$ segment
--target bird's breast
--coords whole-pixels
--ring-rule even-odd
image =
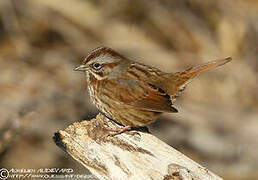
[[[105,89],[106,80],[101,80],[101,81],[96,79],[92,76],[89,76],[87,80],[88,84],[88,90],[91,102],[103,113],[107,114],[105,115],[111,114],[109,111],[109,107],[108,107],[111,102],[110,98],[111,97],[106,95],[108,94],[103,94],[103,89]]]

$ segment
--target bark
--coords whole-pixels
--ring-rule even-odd
[[[222,179],[204,167],[200,165],[160,140],[143,129],[131,132],[138,132],[134,134],[128,134],[124,133],[113,137],[107,136],[108,132],[112,129],[120,128],[120,126],[99,113],[95,119],[76,122],[66,128],[57,132],[54,137],[56,144],[89,170],[93,174],[100,179],[138,179],[146,179],[144,180],[152,179],[175,180],[175,179],[190,180],[198,180],[203,179],[218,180]]]

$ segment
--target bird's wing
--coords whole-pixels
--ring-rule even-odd
[[[111,86],[104,89],[108,89],[112,88],[114,92],[112,92],[113,97],[112,99],[121,104],[130,106],[133,108],[135,108],[149,111],[160,112],[178,112],[176,108],[172,106],[171,99],[170,101],[170,96],[163,90],[159,88],[152,84],[146,82],[133,80],[129,79],[120,79],[112,83],[112,82],[106,84],[106,86]]]

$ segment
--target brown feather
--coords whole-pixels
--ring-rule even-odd
[[[212,69],[225,64],[231,61],[232,59],[229,57],[224,59],[210,62],[200,65],[188,68],[187,70],[181,72],[173,73],[169,73],[164,75],[165,81],[166,82],[162,81],[161,82],[157,84],[162,88],[170,95],[172,100],[174,99],[183,91],[187,84],[191,82],[191,81],[194,77],[202,72]]]
[[[131,106],[132,108],[156,112],[178,112],[176,108],[172,106],[171,100],[169,95],[159,88],[156,88],[154,85],[143,82],[132,80],[125,79],[123,80],[119,79],[121,80],[114,82],[116,83],[112,83],[111,80],[105,84],[105,88],[109,88],[112,87],[117,92],[112,94],[115,96],[114,99],[120,99],[121,106],[122,105]],[[124,92],[124,91],[128,93],[121,93],[119,92]]]
[[[83,64],[85,64],[91,60],[92,59],[101,55],[102,54],[109,54],[114,57],[118,58],[125,59],[125,57],[115,51],[110,48],[102,46],[99,47],[94,49],[93,49],[89,55],[84,59]]]
[[[145,110],[159,112],[178,112],[178,110],[174,107],[172,105],[171,100],[169,95],[165,93],[165,91],[161,89],[156,87],[153,85],[149,84],[148,93],[147,91],[147,96],[132,103],[132,106],[136,107],[140,109]]]

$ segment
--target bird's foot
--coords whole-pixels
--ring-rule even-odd
[[[131,135],[140,134],[136,131],[132,131],[131,132],[132,128],[131,126],[125,126],[125,127],[113,130],[110,130],[106,136],[107,138],[107,136],[111,136],[112,137],[120,134],[125,133],[129,135]]]

